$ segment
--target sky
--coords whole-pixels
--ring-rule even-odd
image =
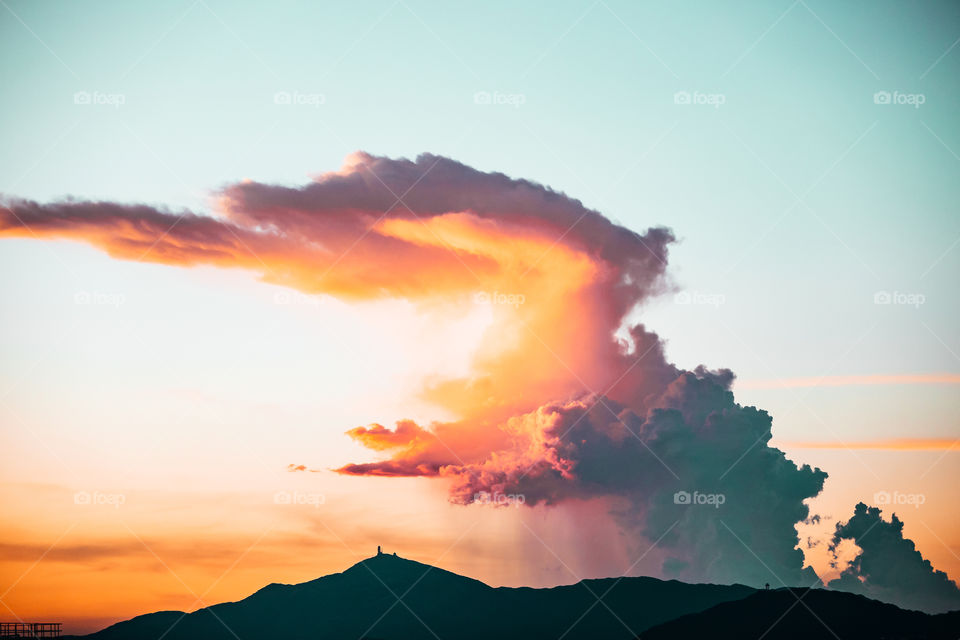
[[[0,192],[5,201],[142,203],[156,216],[225,213],[239,234],[276,220],[272,205],[341,176],[351,214],[363,221],[366,191],[347,179],[371,172],[425,207],[451,199],[431,161],[473,186],[505,245],[480,243],[485,227],[472,219],[438,217],[426,238],[400,209],[373,235],[436,252],[436,263],[396,260],[390,251],[323,263],[305,241],[288,264],[283,249],[265,245],[237,264],[192,263],[142,250],[116,255],[128,228],[105,218],[97,233],[41,224],[53,205],[39,208],[37,231],[0,232],[3,307],[0,311],[0,493],[5,510],[19,514],[0,525],[0,617],[64,620],[68,631],[89,631],[139,613],[239,599],[269,582],[298,582],[345,568],[377,546],[495,584],[545,586],[625,573],[664,576],[665,551],[649,539],[650,511],[640,526],[611,516],[617,498],[638,505],[633,485],[603,493],[561,485],[554,504],[465,505],[449,501],[456,478],[352,476],[332,470],[392,459],[355,428],[413,419],[418,427],[503,421],[424,389],[484,372],[508,388],[545,396],[514,401],[512,417],[572,397],[574,382],[620,376],[618,356],[596,337],[611,327],[624,340],[637,322],[663,340],[663,370],[731,369],[735,401],[772,415],[772,446],[828,476],[803,499],[819,520],[798,526],[806,561],[822,579],[834,577],[829,538],[860,501],[895,512],[923,557],[955,580],[960,574],[958,419],[960,222],[957,207],[960,8],[950,3],[617,3],[489,3],[474,8],[405,0],[327,6],[299,3],[174,2],[150,5],[3,1],[0,10],[1,129]],[[534,227],[503,227],[528,204],[514,184],[486,179],[491,171],[563,192],[555,217],[596,210],[596,236],[526,211]],[[637,278],[619,327],[599,320],[614,287],[580,296],[594,264]],[[487,275],[482,258],[513,266],[540,249],[551,257],[524,286]],[[650,241],[656,227],[668,227],[676,239],[650,264],[631,266],[627,229]],[[161,249],[195,252],[230,237],[205,231],[201,241],[145,225]],[[550,360],[530,337],[511,335],[513,316],[527,318],[571,367]],[[464,265],[442,259],[448,245],[477,257],[482,288],[461,281]],[[349,284],[333,292],[306,282],[317,263]],[[503,434],[494,426],[475,441],[496,452]],[[603,257],[572,268],[586,245]],[[628,393],[610,401],[642,416]],[[319,243],[338,227],[302,231]]]

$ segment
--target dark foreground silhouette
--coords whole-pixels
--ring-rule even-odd
[[[909,611],[855,594],[819,589],[783,589],[759,591],[741,600],[726,602],[701,612],[686,615],[653,628],[641,634],[642,640],[662,640],[682,638],[760,638],[780,640],[818,638],[863,639],[955,639],[960,637],[960,611],[934,615],[916,611]]]
[[[714,638],[757,638],[769,631],[763,638],[956,638],[960,633],[960,612],[931,616],[849,594],[821,590],[761,591],[742,585],[689,584],[646,577],[597,579],[548,589],[489,587],[481,582],[417,562],[385,554],[371,557],[342,572],[297,585],[271,584],[239,602],[219,604],[190,613],[168,611],[139,616],[84,637],[91,640],[229,640],[366,639],[374,640],[503,638],[548,639]],[[816,620],[818,616],[835,629],[836,636]],[[805,604],[794,604],[801,595]]]

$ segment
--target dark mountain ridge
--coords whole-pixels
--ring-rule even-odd
[[[710,625],[711,615],[722,621],[748,614],[753,606],[770,607],[766,600],[775,592],[761,592],[743,585],[690,584],[647,577],[631,577],[583,580],[575,584],[542,589],[531,588],[491,587],[477,580],[394,555],[380,554],[361,561],[345,571],[298,584],[270,584],[240,601],[213,605],[190,613],[165,611],[139,616],[83,637],[89,640],[227,640],[340,638],[394,640],[421,638],[456,639],[504,638],[629,639],[639,636],[684,638],[684,633],[670,635],[669,624]],[[911,614],[917,621],[935,617],[904,610],[856,596],[819,590],[826,598],[855,597],[884,608],[883,615]],[[722,625],[711,627],[711,636],[724,637]],[[723,609],[740,603],[745,609]],[[772,632],[767,638],[781,637]]]
[[[782,640],[798,640],[810,638],[840,638],[844,640],[916,640],[955,639],[960,637],[960,611],[933,615],[918,611],[904,610],[894,605],[873,600],[857,594],[821,589],[784,588],[768,591],[758,591],[741,600],[725,602],[704,611],[687,615],[655,627],[641,634],[642,640],[661,640],[704,637],[759,638]]]

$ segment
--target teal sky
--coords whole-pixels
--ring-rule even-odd
[[[690,3],[551,3],[550,9],[496,2],[480,8],[416,2],[339,4],[273,3],[269,11],[246,3],[190,2],[157,4],[8,2],[0,26],[3,151],[0,156],[3,193],[44,200],[66,196],[136,201],[207,210],[210,190],[239,177],[293,184],[338,166],[356,148],[391,157],[439,152],[476,167],[539,181],[578,198],[632,229],[667,224],[682,238],[670,260],[678,286],[687,291],[722,295],[723,305],[676,305],[669,296],[640,315],[669,341],[671,355],[682,365],[730,366],[744,379],[879,373],[888,374],[955,372],[960,367],[956,285],[959,264],[957,199],[960,50],[955,45],[960,9],[953,3],[925,3],[922,9],[900,3]],[[113,267],[90,250],[64,246],[57,261],[27,241],[4,243],[3,268],[27,276],[4,283],[7,296],[30,296],[62,276],[64,259],[87,276]],[[924,413],[910,422],[920,435],[948,435],[956,430],[954,394],[941,388],[885,389],[870,400],[892,411],[907,398],[923,397]],[[923,294],[923,306],[876,306],[872,295],[880,290]],[[874,104],[876,91],[922,94],[923,105]],[[77,91],[122,95],[122,106],[74,104]],[[721,106],[674,103],[677,91],[723,96]],[[783,392],[743,392],[746,400],[776,410]],[[475,104],[476,92],[496,92],[519,104]],[[276,93],[299,94],[322,104],[275,104]],[[113,287],[124,292],[140,286],[126,269]],[[848,390],[852,420],[866,391]]]

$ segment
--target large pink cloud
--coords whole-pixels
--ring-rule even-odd
[[[64,201],[44,204],[8,198],[0,212],[0,236],[74,239],[90,243],[119,258],[186,266],[203,264],[250,270],[269,282],[350,300],[397,298],[413,301],[427,312],[450,313],[482,304],[490,317],[468,375],[425,385],[423,395],[458,417],[447,423],[421,424],[403,418],[391,429],[378,424],[350,429],[349,435],[370,449],[372,460],[343,465],[340,473],[381,476],[431,476],[449,483],[451,501],[468,504],[484,493],[521,494],[530,505],[599,498],[617,503],[617,519],[635,540],[657,540],[669,553],[664,573],[688,579],[769,583],[769,569],[793,583],[809,581],[794,525],[809,515],[804,501],[820,492],[826,473],[794,464],[768,445],[772,421],[766,413],[734,402],[730,371],[684,371],[667,361],[661,339],[642,325],[624,326],[629,314],[671,286],[665,273],[672,232],[659,226],[639,233],[614,223],[574,199],[535,183],[476,170],[447,158],[423,154],[414,161],[356,153],[340,168],[297,188],[240,181],[215,194],[213,216],[106,202]],[[675,492],[725,495],[718,506],[676,503]]]

